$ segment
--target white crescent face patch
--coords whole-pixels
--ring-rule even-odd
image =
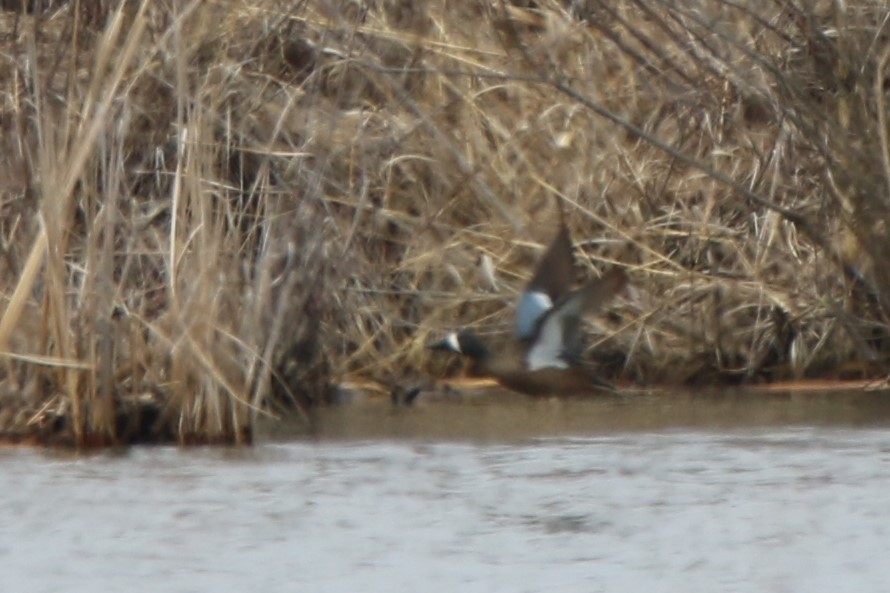
[[[463,354],[460,345],[457,333],[451,331],[445,338],[445,342],[455,353]]]

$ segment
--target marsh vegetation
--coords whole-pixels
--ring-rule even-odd
[[[244,442],[255,416],[289,406],[302,409],[328,399],[347,377],[390,382],[459,372],[423,347],[440,332],[460,325],[491,336],[508,330],[510,307],[557,222],[554,200],[561,202],[577,244],[579,274],[591,276],[613,265],[627,269],[633,288],[592,326],[591,357],[612,381],[639,384],[745,384],[793,378],[876,378],[888,373],[887,292],[890,287],[890,155],[885,108],[890,38],[884,1],[702,0],[487,1],[195,0],[188,2],[37,0],[3,3],[0,13],[0,352],[0,431],[12,438],[57,438],[82,445],[141,440]]]

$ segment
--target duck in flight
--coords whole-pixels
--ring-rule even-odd
[[[516,320],[516,343],[505,351],[492,351],[471,331],[452,332],[441,341],[431,345],[432,349],[458,353],[471,359],[473,375],[495,378],[503,387],[531,395],[563,395],[613,391],[607,384],[597,378],[589,367],[581,362],[581,318],[600,309],[614,297],[627,283],[625,271],[616,268],[609,271],[602,278],[589,280],[577,289],[571,290],[574,273],[572,243],[567,226],[561,221],[559,231],[538,264],[534,275],[520,297]]]

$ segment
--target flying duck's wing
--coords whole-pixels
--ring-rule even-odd
[[[579,301],[580,310],[579,317],[573,318],[566,316],[563,321],[564,326],[563,341],[563,356],[569,359],[576,359],[581,353],[581,328],[580,317],[589,314],[595,313],[601,309],[619,292],[627,285],[627,277],[625,271],[617,268],[611,270],[599,279],[590,281],[576,291]]]
[[[516,327],[517,337],[521,340],[531,339],[534,335],[540,321],[547,312],[552,309],[553,302],[547,294],[542,292],[523,291],[517,308]]]
[[[544,368],[565,368],[569,366],[566,359],[576,356],[580,343],[580,321],[582,316],[599,309],[624,287],[627,281],[626,275],[623,270],[613,269],[600,279],[592,281],[574,291],[544,314],[532,347],[528,351],[526,360],[529,370],[536,370]]]
[[[551,308],[542,319],[532,345],[528,350],[526,361],[528,369],[533,371],[545,368],[554,368],[563,369],[569,366],[563,355],[566,336],[569,331],[569,326],[573,321],[577,324],[580,317],[580,299],[578,293],[574,293],[556,308]]]
[[[532,338],[541,319],[563,295],[571,285],[574,274],[571,238],[567,227],[562,223],[559,231],[538,264],[534,275],[520,298],[517,308],[516,331],[519,338],[524,340]]]

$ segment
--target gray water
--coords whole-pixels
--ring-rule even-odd
[[[273,429],[252,449],[141,448],[85,455],[25,449],[0,449],[0,591],[33,592],[159,591],[172,592],[580,591],[665,592],[761,591],[842,592],[886,591],[890,578],[886,549],[890,537],[890,417],[879,399],[859,397],[805,402],[784,397],[760,401],[695,400],[679,404],[593,404],[581,402],[434,403],[403,411],[369,404],[328,411],[316,418],[312,428]]]

